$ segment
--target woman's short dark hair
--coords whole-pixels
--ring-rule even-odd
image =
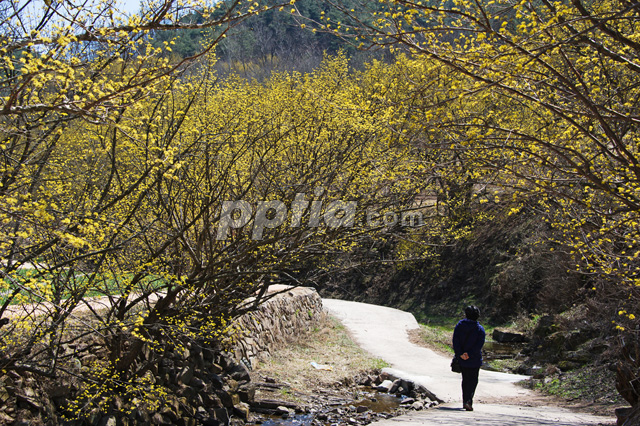
[[[465,311],[466,318],[470,320],[477,321],[480,315],[480,311],[479,308],[473,305],[471,305],[466,307],[464,313]]]

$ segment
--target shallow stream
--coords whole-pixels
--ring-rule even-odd
[[[483,348],[483,356],[485,363],[482,368],[486,370],[497,371],[502,371],[505,369],[497,370],[490,365],[491,361],[514,359],[518,358],[525,345],[524,343],[501,343],[490,341],[491,342],[486,342]]]
[[[328,408],[315,413],[307,414],[297,414],[284,418],[277,415],[262,415],[260,420],[257,423],[263,426],[303,426],[336,424],[336,417],[341,418],[343,424],[344,420],[354,417],[365,415],[373,416],[372,415],[395,412],[400,406],[401,399],[391,394],[376,392],[366,392],[367,396],[359,401],[345,401],[345,404]],[[363,411],[357,407],[364,407],[367,409]]]

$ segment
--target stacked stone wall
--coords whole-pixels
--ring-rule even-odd
[[[231,351],[189,343],[184,351],[167,351],[161,361],[149,372],[148,379],[157,387],[166,391],[163,407],[158,412],[150,411],[143,404],[125,403],[117,397],[109,403],[107,395],[98,403],[102,404],[75,421],[63,421],[61,415],[64,406],[76,397],[83,384],[69,378],[58,378],[54,380],[38,380],[30,373],[0,372],[0,425],[33,425],[102,426],[146,426],[163,425],[196,426],[201,424],[242,425],[249,417],[250,408],[254,403],[255,387],[251,382],[248,361],[270,356],[274,351],[292,341],[296,336],[312,329],[323,316],[322,302],[316,291],[310,288],[299,288],[273,287],[268,300],[256,310],[237,319],[235,326],[241,330],[234,341]]]
[[[314,289],[306,287],[288,288],[280,286],[273,286],[269,289],[272,295],[270,299],[259,306],[257,310],[246,314],[236,320],[234,327],[238,330],[231,351],[237,360],[247,363],[251,366],[257,361],[268,359],[277,350],[294,341],[296,337],[313,329],[324,316],[321,298]]]

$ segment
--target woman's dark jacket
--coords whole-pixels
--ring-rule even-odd
[[[453,347],[455,352],[455,356],[459,358],[460,366],[470,368],[479,368],[482,364],[482,350],[485,340],[485,329],[476,321],[466,319],[459,321],[454,330],[453,337]],[[465,352],[471,357],[467,360],[460,359],[460,356]]]

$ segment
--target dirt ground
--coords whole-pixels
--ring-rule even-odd
[[[334,318],[326,316],[316,328],[288,346],[279,350],[268,360],[258,363],[252,373],[252,381],[258,383],[268,381],[274,381],[285,386],[280,392],[282,397],[287,398],[295,394],[302,395],[308,395],[321,390],[325,391],[329,389],[335,391],[345,388],[355,377],[371,373],[386,366],[385,362],[369,355],[355,344],[344,327]],[[315,368],[311,363],[317,364]]]

